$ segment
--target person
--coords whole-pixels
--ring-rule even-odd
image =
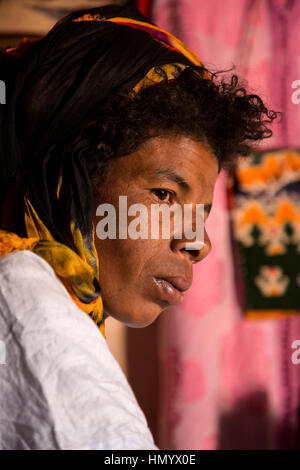
[[[120,197],[125,197],[128,207],[128,228],[137,228],[134,210],[138,206],[146,209],[146,216],[137,220],[148,223],[151,205],[203,206],[205,223],[211,209],[215,182],[222,168],[229,168],[239,155],[249,155],[256,143],[272,134],[268,126],[276,117],[276,112],[268,110],[259,96],[248,93],[234,74],[229,81],[208,70],[194,53],[177,38],[154,24],[130,3],[75,11],[63,18],[40,40],[33,42],[23,41],[19,48],[2,51],[0,79],[6,84],[6,103],[0,109],[0,205],[1,209],[0,252],[0,329],[6,352],[5,363],[0,366],[1,393],[0,424],[2,449],[157,449],[145,418],[123,373],[109,351],[105,341],[105,318],[111,316],[131,327],[144,327],[154,322],[164,309],[180,302],[192,282],[192,266],[206,257],[211,247],[205,228],[202,243],[191,243],[189,236],[176,237],[174,224],[168,237],[149,237],[121,235],[121,225],[116,228],[117,236],[103,236],[101,217],[114,208],[105,223],[111,229],[111,223],[121,218]],[[193,228],[197,217],[193,211]]]

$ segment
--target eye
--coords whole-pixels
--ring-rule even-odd
[[[175,193],[171,191],[161,188],[157,188],[150,190],[162,201],[167,202],[171,202],[172,197],[176,196],[175,195]]]

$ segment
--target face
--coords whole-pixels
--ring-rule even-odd
[[[210,241],[204,228],[204,245],[203,249],[186,250],[186,243],[194,240],[185,238],[185,234],[180,238],[175,238],[174,224],[170,223],[169,238],[164,238],[160,232],[158,239],[152,238],[150,230],[147,238],[134,239],[130,236],[120,240],[118,229],[115,239],[101,239],[95,234],[95,244],[99,258],[100,280],[105,317],[109,315],[131,327],[144,327],[152,323],[165,308],[182,302],[184,293],[192,285],[193,265],[206,257],[211,249]],[[206,222],[212,201],[214,188],[218,174],[218,161],[208,145],[186,137],[154,137],[146,141],[136,152],[111,160],[103,183],[99,180],[99,186],[95,188],[94,196],[95,200],[94,223],[95,227],[105,217],[96,216],[96,208],[101,204],[108,203],[113,205],[116,211],[116,221],[119,221],[119,196],[127,196],[127,208],[134,204],[142,204],[148,209],[147,222],[151,224],[151,205],[177,203],[183,208],[185,204],[192,204],[194,209],[196,204],[205,204],[204,218]],[[127,219],[128,227],[137,216],[138,212],[134,215],[129,215]],[[196,212],[193,210],[193,227]]]

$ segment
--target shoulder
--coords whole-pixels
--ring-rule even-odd
[[[6,366],[0,366],[1,383],[6,384],[1,393],[0,433],[8,439],[4,446],[26,448],[24,441],[29,448],[74,449],[156,449],[144,415],[122,370],[110,351],[104,338],[91,318],[76,306],[48,263],[33,253],[26,250],[0,257],[0,330],[6,345]],[[20,420],[26,424],[18,434],[16,427]],[[1,428],[1,422],[5,423],[5,429]]]
[[[43,328],[47,327],[65,332],[62,326],[64,322],[71,324],[82,319],[87,320],[88,325],[95,326],[91,319],[74,304],[64,286],[56,275],[53,269],[43,258],[28,250],[22,250],[17,252],[4,255],[0,257],[0,314],[7,322],[16,324],[29,331],[32,327],[36,330],[38,326]]]
[[[48,303],[52,297],[49,292],[54,293],[67,298],[67,291],[56,276],[54,270],[44,259],[32,252],[27,250],[22,250],[17,252],[6,254],[0,257],[0,310],[3,311],[9,310],[11,314],[16,313],[20,322],[25,312],[40,302],[44,304],[45,299],[48,298]]]
[[[40,270],[47,271],[50,273],[54,271],[49,264],[42,258],[31,251],[27,250],[22,250],[10,253],[0,256],[0,260],[1,274],[3,269],[8,273],[12,271],[16,273],[20,272],[21,268],[23,269],[24,267],[30,269],[30,268],[39,266]]]
[[[23,250],[18,252],[5,255],[0,257],[0,317],[4,323],[8,325],[26,346],[29,350],[41,343],[41,349],[45,349],[45,345],[50,349],[52,344],[49,338],[55,338],[57,345],[61,340],[67,348],[68,344],[79,343],[84,347],[94,340],[99,347],[106,347],[106,342],[93,320],[73,302],[64,286],[55,273],[52,267],[42,258],[34,253],[27,250]],[[54,348],[53,354],[56,354],[58,350]],[[26,338],[31,338],[31,341],[26,342]],[[33,345],[32,338],[36,338]]]

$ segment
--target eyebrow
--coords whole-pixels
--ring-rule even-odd
[[[184,191],[185,192],[190,192],[191,188],[189,184],[179,175],[177,173],[170,169],[159,169],[155,171],[155,175],[163,176],[167,177],[170,180],[178,184]]]
[[[182,177],[172,170],[170,169],[156,169],[155,174],[159,176],[164,176],[168,178],[170,180],[178,184],[183,190],[186,193],[191,191],[191,187],[190,186]],[[209,215],[213,204],[209,203],[208,204],[204,204],[204,211],[207,211]]]

